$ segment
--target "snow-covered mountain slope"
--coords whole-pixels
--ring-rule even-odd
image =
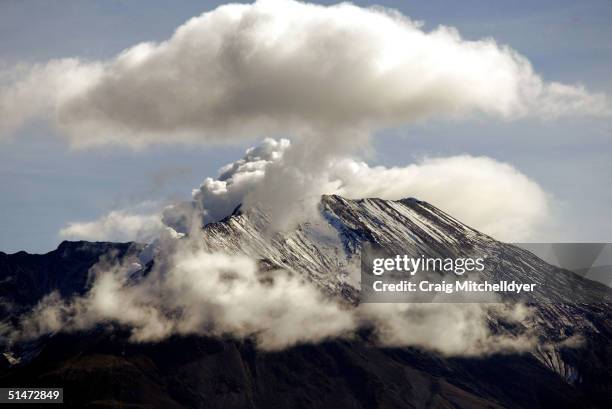
[[[206,225],[203,230],[204,242],[209,250],[243,253],[260,260],[271,267],[283,268],[303,275],[331,293],[357,296],[359,285],[360,252],[363,244],[367,243],[383,249],[390,254],[408,254],[434,257],[452,255],[477,255],[487,258],[486,267],[480,278],[490,280],[513,280],[536,283],[534,298],[541,302],[567,302],[569,288],[575,300],[610,300],[608,287],[586,280],[574,273],[551,266],[527,251],[498,241],[469,227],[428,203],[411,198],[395,201],[376,199],[349,200],[335,195],[322,196],[320,207],[321,217],[301,224],[294,230],[281,233],[270,232],[268,215],[258,210],[239,211],[219,222]]]
[[[348,200],[336,195],[327,195],[322,197],[320,208],[321,217],[301,224],[294,230],[282,233],[272,233],[269,228],[269,217],[259,210],[239,211],[219,222],[204,226],[204,241],[209,250],[239,252],[261,260],[272,267],[282,268],[302,274],[325,290],[335,294],[340,293],[353,298],[358,295],[361,244],[365,242],[378,244],[390,251],[404,251],[407,246],[421,245],[427,255],[440,248],[471,242],[495,243],[492,239],[479,233],[426,203],[411,199],[399,201],[389,201],[377,199]]]
[[[364,243],[374,244],[392,254],[418,253],[428,256],[468,253],[487,256],[487,267],[480,278],[492,281],[503,280],[536,283],[531,325],[542,340],[560,342],[576,335],[586,340],[601,337],[604,343],[611,332],[610,313],[610,290],[601,284],[587,280],[571,272],[549,265],[526,250],[500,242],[469,227],[428,203],[411,198],[395,201],[376,199],[349,200],[335,195],[322,196],[319,219],[300,224],[295,230],[282,233],[269,232],[269,219],[263,212],[254,210],[243,212],[238,211],[222,221],[204,226],[203,239],[208,249],[243,253],[258,259],[268,268],[282,268],[302,275],[329,293],[357,302],[359,298],[359,285],[360,251]],[[563,358],[557,350],[540,350],[534,355],[551,369],[570,381],[576,381],[578,375],[569,358]],[[513,295],[501,294],[500,298],[509,302]],[[602,302],[585,304],[584,300],[598,300]],[[568,303],[568,298],[577,302]]]

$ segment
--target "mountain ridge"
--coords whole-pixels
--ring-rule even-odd
[[[157,343],[131,344],[125,329],[103,325],[92,330],[67,334],[57,333],[20,346],[24,358],[15,365],[4,355],[6,362],[0,362],[0,384],[22,384],[28,380],[38,385],[63,385],[74,394],[69,403],[81,408],[85,403],[112,408],[116,403],[162,407],[200,407],[206,402],[211,407],[333,407],[344,408],[389,407],[580,407],[587,401],[592,407],[606,407],[611,400],[610,342],[612,335],[609,304],[593,305],[546,303],[535,306],[535,316],[530,322],[542,341],[558,343],[555,347],[540,348],[528,353],[513,353],[470,358],[451,358],[418,348],[380,348],[358,334],[355,340],[331,340],[313,345],[300,345],[275,353],[258,351],[249,341],[178,335]],[[321,197],[320,218],[303,223],[290,232],[269,234],[269,216],[256,209],[236,211],[225,219],[202,227],[200,240],[208,250],[245,254],[257,259],[263,267],[287,269],[310,281],[331,296],[355,303],[359,299],[358,274],[361,244],[369,241],[398,252],[406,242],[434,255],[467,242],[500,257],[501,268],[489,273],[523,276],[555,269],[527,252],[499,242],[471,228],[429,204],[412,198],[390,201],[375,198],[355,200],[334,195]],[[2,312],[13,320],[53,288],[66,296],[86,292],[89,268],[110,250],[121,256],[142,254],[144,246],[132,243],[63,242],[57,249],[44,255],[0,254],[0,294],[14,306]],[[577,346],[562,343],[578,334],[584,343]],[[100,385],[97,391],[86,385],[94,379]],[[122,382],[135,392],[117,388]],[[529,384],[515,383],[521,377],[529,380]]]

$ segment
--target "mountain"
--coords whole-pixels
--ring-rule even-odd
[[[282,268],[305,277],[329,295],[351,303],[358,303],[361,250],[366,243],[393,253],[416,251],[433,256],[468,250],[488,255],[487,280],[530,278],[547,286],[535,293],[534,318],[528,323],[541,341],[557,345],[527,353],[501,354],[479,357],[450,358],[419,348],[385,348],[371,342],[366,332],[351,340],[331,340],[315,345],[302,345],[277,352],[260,352],[250,341],[201,337],[174,337],[159,343],[130,343],[127,330],[102,326],[91,331],[69,334],[59,333],[7,349],[0,365],[0,386],[64,386],[66,401],[74,407],[243,408],[384,408],[577,407],[609,407],[612,402],[612,327],[608,288],[547,264],[527,251],[497,241],[465,225],[426,202],[410,199],[391,201],[376,199],[351,200],[336,196],[322,196],[319,218],[301,224],[294,230],[280,234],[271,232],[269,218],[263,210],[236,210],[229,218],[203,226],[201,240],[209,250],[246,254],[259,260],[262,269]],[[88,287],[88,269],[110,250],[120,257],[144,251],[140,244],[64,242],[53,252],[43,255],[0,253],[0,294],[3,306],[2,319],[12,321],[54,289],[64,296],[84,293]],[[590,297],[602,303],[557,302],[569,289],[575,289],[577,301]],[[584,341],[578,346],[560,342],[577,335]],[[490,325],[499,325],[493,316]]]
[[[112,255],[119,257],[123,257],[130,253],[138,253],[143,249],[142,245],[130,243],[118,243],[100,242],[92,243],[83,241],[71,242],[64,241],[60,244],[56,250],[43,255],[31,254],[22,251],[9,255],[0,251],[0,318],[9,317],[15,317],[34,305],[46,295],[55,290],[59,292],[61,296],[66,297],[77,294],[81,295],[87,290],[89,282],[88,269],[103,256]]]

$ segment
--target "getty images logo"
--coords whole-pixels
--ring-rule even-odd
[[[474,258],[434,258],[422,256],[418,257],[411,257],[407,255],[396,255],[392,257],[380,258],[374,258],[372,261],[372,273],[378,277],[389,271],[407,273],[413,277],[419,271],[426,272],[435,271],[449,273],[451,272],[459,276],[463,275],[467,272],[481,272],[485,270],[484,257]]]

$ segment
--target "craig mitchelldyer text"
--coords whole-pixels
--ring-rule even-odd
[[[379,280],[373,282],[373,288],[375,292],[437,292],[449,294],[457,292],[510,292],[517,293],[534,291],[536,284],[522,284],[515,281],[501,281],[496,283],[468,281],[445,282],[447,281],[435,282],[424,281],[418,282],[402,281],[394,283],[386,283]]]

